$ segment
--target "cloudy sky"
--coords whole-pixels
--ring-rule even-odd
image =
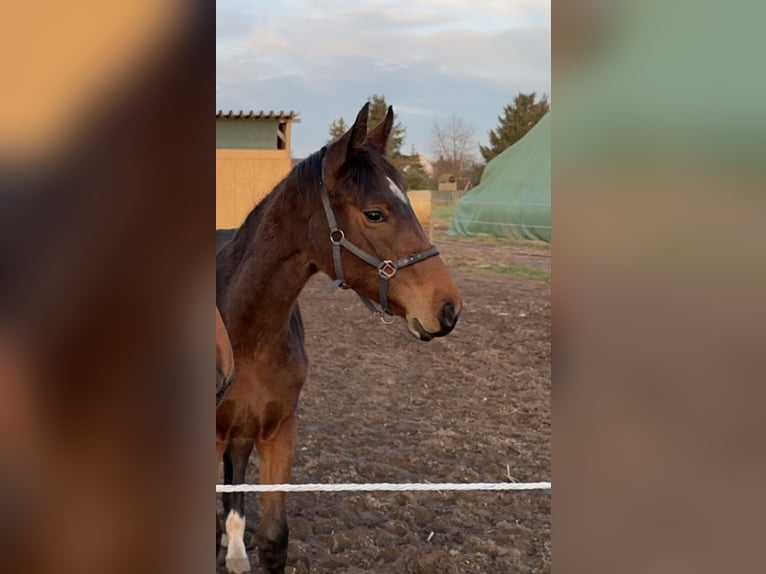
[[[302,158],[326,143],[330,121],[343,116],[348,123],[371,94],[383,94],[407,130],[403,150],[409,152],[412,146],[425,155],[431,157],[431,131],[435,121],[445,122],[454,114],[474,129],[477,143],[487,144],[487,132],[497,126],[497,116],[519,90],[550,94],[550,0],[217,0],[217,43],[216,108],[226,110],[291,110],[300,113],[301,122],[293,127],[292,155]]]

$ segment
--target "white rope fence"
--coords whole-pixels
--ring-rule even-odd
[[[363,483],[359,484],[349,483],[327,484],[251,484],[228,485],[216,484],[216,493],[251,492],[391,492],[414,491],[436,491],[440,492],[453,491],[513,491],[536,490],[548,490],[552,488],[551,482],[541,482],[515,483],[508,483]]]

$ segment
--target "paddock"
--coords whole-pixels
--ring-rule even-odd
[[[550,481],[550,252],[506,242],[450,238],[437,231],[434,240],[451,268],[463,296],[464,310],[454,334],[425,344],[412,339],[401,320],[388,327],[376,321],[351,292],[328,293],[330,280],[321,275],[313,277],[300,296],[311,363],[307,382],[300,399],[298,448],[291,483],[452,482]],[[287,571],[292,574],[321,573],[484,574],[550,572],[550,490],[514,492],[291,493],[286,504],[291,532]],[[247,494],[248,531],[258,522],[258,494]],[[252,455],[246,481],[257,483],[257,456]],[[257,551],[249,549],[250,559],[257,573]],[[221,553],[217,571],[224,572]]]

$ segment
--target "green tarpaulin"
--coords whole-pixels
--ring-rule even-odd
[[[550,242],[551,236],[550,222],[551,170],[551,120],[549,112],[520,140],[489,162],[482,176],[480,184],[463,197],[457,204],[452,220],[451,235],[491,235]]]

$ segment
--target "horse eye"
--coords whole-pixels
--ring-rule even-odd
[[[377,210],[372,210],[368,211],[365,211],[364,214],[367,220],[374,223],[379,223],[384,222],[385,218],[382,212]]]

